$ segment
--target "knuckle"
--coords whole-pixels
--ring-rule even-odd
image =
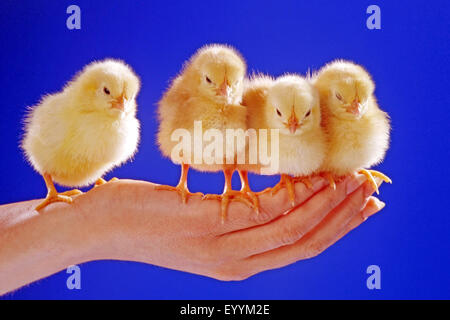
[[[251,222],[253,222],[257,224],[262,224],[268,222],[272,219],[272,215],[268,212],[264,210],[261,210],[261,211],[255,214],[251,214],[253,215],[250,217]]]
[[[284,227],[281,231],[278,241],[281,241],[282,245],[288,245],[292,244],[296,242],[303,237],[304,234],[300,228],[290,225],[291,226]]]
[[[324,251],[325,247],[321,242],[314,242],[307,247],[306,254],[306,258],[313,258],[317,256]]]

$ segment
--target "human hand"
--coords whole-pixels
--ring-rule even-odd
[[[229,207],[228,217],[223,225],[220,220],[220,202],[216,200],[202,200],[200,196],[191,196],[187,204],[183,204],[176,192],[155,190],[155,184],[141,181],[122,180],[105,184],[77,198],[73,203],[84,208],[85,216],[97,240],[90,243],[89,260],[110,259],[137,261],[203,275],[222,280],[241,280],[260,272],[284,266],[300,260],[316,256],[364,221],[364,219],[382,209],[384,204],[370,195],[375,191],[362,175],[350,176],[336,185],[336,190],[329,188],[326,181],[319,177],[312,178],[313,188],[308,190],[302,183],[296,183],[296,207],[292,209],[285,189],[273,196],[269,193],[260,195],[261,210],[259,214],[239,202],[232,202]]]

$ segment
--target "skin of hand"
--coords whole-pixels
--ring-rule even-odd
[[[64,203],[55,203],[37,212],[33,210],[38,200],[0,206],[0,295],[64,269],[68,266],[94,260],[110,259],[136,261],[189,272],[222,280],[242,280],[262,271],[281,267],[303,259],[314,257],[360,224],[369,216],[382,209],[384,204],[371,195],[375,190],[362,174],[348,177],[337,184],[336,190],[331,189],[323,178],[317,177],[312,179],[312,190],[301,183],[295,184],[297,207],[291,208],[286,190],[282,190],[274,196],[269,193],[260,195],[261,210],[259,215],[242,203],[234,202],[230,204],[228,218],[224,224],[220,224],[220,201],[203,201],[200,196],[193,196],[187,205],[182,203],[177,193],[156,190],[156,184],[142,181],[124,180],[104,184],[76,197],[71,205]]]

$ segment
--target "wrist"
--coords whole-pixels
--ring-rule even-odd
[[[84,236],[83,229],[85,224],[82,218],[77,214],[76,205],[71,205],[56,203],[38,213],[33,209],[40,201],[29,201],[0,207],[3,218],[0,224],[0,294],[4,293],[62,270],[73,264],[78,264],[92,259],[91,250],[91,241]]]

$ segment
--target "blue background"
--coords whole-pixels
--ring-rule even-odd
[[[372,73],[377,85],[376,94],[381,105],[392,117],[392,145],[383,164],[378,168],[393,178],[394,185],[383,185],[381,197],[387,204],[385,209],[318,257],[277,270],[265,272],[242,282],[226,283],[195,275],[132,262],[99,261],[82,265],[82,289],[70,291],[66,287],[67,275],[64,271],[10,294],[5,298],[136,298],[305,299],[322,298],[341,299],[450,298],[449,237],[450,213],[448,209],[449,111],[449,1],[233,1],[180,2],[176,1],[23,1],[1,0],[0,5],[0,89],[0,129],[2,152],[0,159],[0,204],[42,197],[45,193],[43,181],[25,161],[18,147],[21,131],[21,123],[26,107],[35,104],[43,94],[57,91],[80,69],[92,60],[113,57],[124,59],[140,74],[143,85],[139,98],[139,117],[143,124],[141,148],[134,161],[112,172],[110,176],[133,178],[175,185],[180,169],[161,156],[154,142],[156,129],[155,105],[169,81],[179,70],[183,62],[200,46],[214,42],[231,44],[240,50],[248,62],[249,69],[278,75],[288,71],[304,73],[336,58],[351,59],[365,66]],[[190,189],[206,192],[220,192],[223,181],[222,175],[191,172]],[[366,25],[366,9],[371,3],[381,6],[382,30],[367,30]],[[71,3],[81,6],[82,30],[66,29],[66,9]],[[366,285],[366,267],[372,264],[380,265],[382,290],[367,290]],[[274,183],[278,178],[252,177],[252,183],[259,189]]]

